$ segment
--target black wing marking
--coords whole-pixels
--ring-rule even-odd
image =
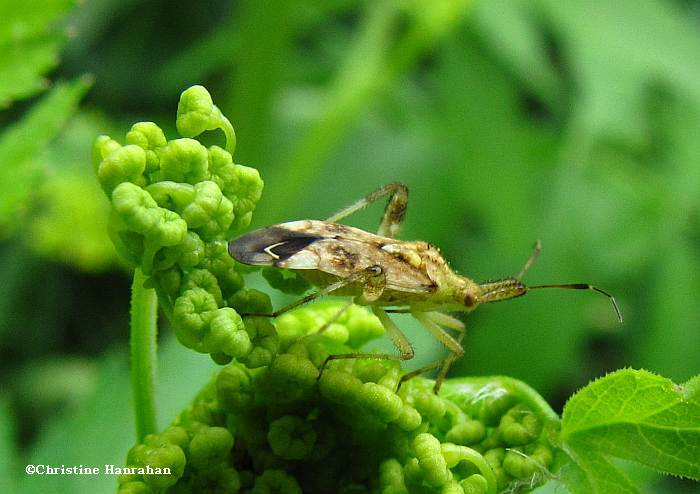
[[[252,232],[230,242],[228,247],[230,255],[241,263],[253,265],[274,265],[287,259],[323,237],[305,232],[299,232],[277,226],[270,226]]]

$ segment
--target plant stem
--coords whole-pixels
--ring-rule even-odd
[[[145,276],[138,267],[134,273],[131,298],[130,338],[131,356],[131,381],[137,439],[140,443],[146,435],[156,431],[155,397],[154,393],[157,362],[156,357],[157,341],[157,311],[158,303],[155,290],[151,288],[144,288]]]

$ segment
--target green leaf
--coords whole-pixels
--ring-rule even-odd
[[[562,482],[572,494],[635,494],[639,492],[626,475],[614,465],[604,457],[586,448],[576,451],[573,462],[563,467],[560,473],[560,477]]]
[[[8,106],[12,100],[30,96],[46,88],[46,82],[42,75],[57,64],[59,49],[66,38],[65,34],[57,34],[52,27],[58,18],[64,15],[75,2],[71,0],[42,0],[34,2],[15,2],[5,1],[0,4],[0,17],[3,21],[0,26],[0,72],[2,79],[0,86],[0,107]]]
[[[73,114],[79,101],[90,85],[89,78],[82,78],[75,81],[58,84],[31,109],[25,117],[5,130],[0,136],[0,229],[12,222],[27,199],[38,179],[40,170],[38,154],[60,130],[69,116]]]
[[[566,405],[563,413],[561,437],[566,449],[585,473],[590,465],[593,471],[599,472],[598,467],[605,461],[602,456],[612,456],[638,462],[663,472],[700,480],[700,375],[680,386],[667,379],[642,370],[625,369],[608,375],[592,383],[573,396]]]

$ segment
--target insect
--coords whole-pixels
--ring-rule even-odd
[[[404,241],[396,239],[406,212],[409,189],[402,183],[390,183],[323,221],[315,220],[292,221],[256,230],[230,242],[229,254],[243,264],[284,268],[295,271],[320,289],[266,316],[275,317],[322,296],[332,294],[352,297],[336,317],[354,303],[369,306],[382,323],[399,354],[357,353],[330,355],[322,365],[321,373],[330,360],[354,358],[409,360],[415,355],[411,344],[387,313],[409,313],[451,352],[447,358],[433,365],[408,373],[402,377],[401,383],[420,373],[440,367],[433,390],[437,394],[452,363],[465,353],[461,344],[465,331],[464,322],[444,312],[470,312],[480,305],[519,297],[534,289],[553,288],[591,290],[601,293],[610,299],[621,323],[622,317],[614,297],[606,291],[586,283],[525,286],[521,280],[540,252],[539,241],[520,273],[514,277],[479,283],[454,272],[434,246],[422,241]],[[385,196],[389,197],[377,234],[337,223],[346,217]],[[448,330],[456,332],[454,337]]]

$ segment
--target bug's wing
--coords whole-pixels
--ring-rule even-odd
[[[341,242],[348,240],[367,241],[368,238],[381,238],[359,229],[343,225],[314,220],[303,220],[274,225],[256,230],[229,242],[229,252],[232,257],[245,264],[256,265],[268,265],[298,269],[318,269],[318,264],[307,258],[303,263],[298,256],[295,265],[283,266],[289,258],[303,252],[306,247],[321,239],[328,239]]]
[[[251,232],[230,242],[228,246],[229,254],[235,259],[242,263],[252,265],[271,265],[278,266],[280,262],[285,260],[301,251],[306,247],[321,238],[317,235],[288,229],[279,224]],[[305,269],[312,269],[315,267],[309,267]]]

